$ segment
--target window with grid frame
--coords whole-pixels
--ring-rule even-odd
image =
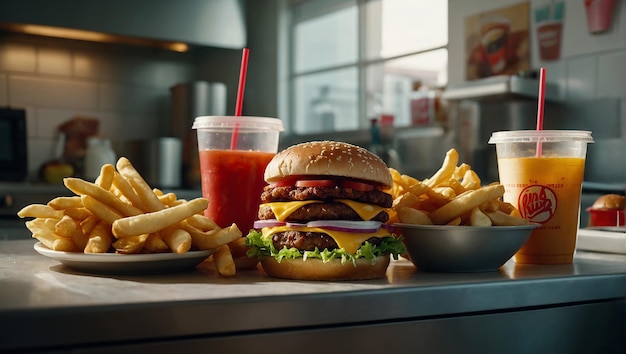
[[[288,0],[289,22],[289,112],[291,132],[299,135],[337,131],[367,129],[372,118],[392,117],[394,126],[407,126],[411,124],[410,111],[410,98],[416,85],[432,87],[444,87],[447,81],[447,0]]]

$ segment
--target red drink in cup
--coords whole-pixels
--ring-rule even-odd
[[[195,118],[193,126],[197,131],[203,196],[209,200],[209,205],[205,212],[206,216],[214,221],[221,227],[227,227],[235,222],[245,236],[257,218],[261,192],[266,184],[263,177],[265,168],[272,157],[276,154],[278,147],[279,133],[283,128],[281,120],[275,118],[236,116],[204,116]],[[234,131],[237,135],[236,144],[232,144]]]
[[[234,222],[245,235],[253,226],[254,220],[258,219],[257,215],[259,207],[259,197],[266,183],[263,178],[265,168],[275,153],[256,151],[218,150],[201,150],[199,153],[203,196],[211,200],[204,214],[214,221],[221,227],[228,227]]]

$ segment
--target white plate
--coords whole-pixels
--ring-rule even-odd
[[[212,250],[202,251],[190,251],[183,254],[167,253],[143,254],[117,254],[113,253],[95,254],[89,254],[74,252],[63,252],[51,250],[39,242],[34,245],[35,250],[42,255],[56,260],[65,265],[74,269],[90,273],[109,274],[147,274],[168,273],[192,269],[214,252]]]

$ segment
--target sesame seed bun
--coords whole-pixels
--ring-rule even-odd
[[[602,196],[598,198],[590,208],[594,210],[623,210],[625,207],[625,201],[623,196],[616,194],[608,194]]]
[[[387,166],[383,160],[366,149],[358,146],[342,142],[326,141],[316,141],[298,144],[290,147],[278,153],[270,162],[266,168],[264,178],[269,183],[278,181],[288,176],[313,175],[318,176],[345,177],[373,182],[386,187],[391,187],[393,183],[391,175]]]

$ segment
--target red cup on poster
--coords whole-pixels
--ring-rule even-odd
[[[588,29],[590,33],[599,33],[607,31],[610,27],[614,4],[614,0],[585,0],[585,6],[587,19]]]
[[[562,32],[562,21],[548,21],[537,24],[536,28],[540,59],[546,61],[558,60],[560,56]]]
[[[504,17],[489,16],[482,21],[481,32],[481,42],[485,51],[488,63],[492,74],[499,74],[505,69],[507,62],[507,52],[508,40],[510,29],[510,22]]]

